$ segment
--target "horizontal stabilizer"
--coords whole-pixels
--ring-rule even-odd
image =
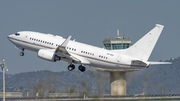
[[[146,65],[144,66],[149,65],[149,62],[147,62],[139,60],[133,60],[132,63],[138,65]]]
[[[164,64],[173,64],[170,62],[150,62],[151,65]]]

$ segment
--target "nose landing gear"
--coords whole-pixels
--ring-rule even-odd
[[[21,50],[23,51],[19,53],[20,56],[24,56],[24,49]]]

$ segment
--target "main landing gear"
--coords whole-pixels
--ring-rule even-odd
[[[68,70],[71,71],[75,69],[75,65],[71,64],[68,66]],[[87,69],[83,66],[81,65],[77,68],[82,72],[83,72]]]
[[[24,56],[24,49],[21,50],[23,51],[19,53],[20,56]]]
[[[87,69],[83,66],[81,65],[77,68],[82,72],[83,72]]]
[[[71,71],[75,69],[75,65],[71,64],[68,66],[68,70]]]

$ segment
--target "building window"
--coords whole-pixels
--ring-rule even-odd
[[[129,48],[130,44],[124,43],[123,45],[123,49]]]
[[[122,49],[122,44],[112,44],[112,47],[114,50],[118,49]]]
[[[109,44],[104,44],[105,48],[106,49],[111,50],[111,45]]]

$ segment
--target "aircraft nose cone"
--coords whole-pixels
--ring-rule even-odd
[[[11,36],[9,35],[7,37],[9,40]]]
[[[8,40],[10,40],[11,42],[12,35],[9,35],[7,36]]]

